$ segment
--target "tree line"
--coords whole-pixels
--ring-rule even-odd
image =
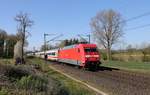
[[[8,33],[4,30],[0,29],[0,57],[3,58],[1,57],[5,58],[9,58],[13,57],[14,51],[14,47],[17,42],[19,39],[18,35],[10,34],[6,34]]]
[[[80,43],[79,39],[75,38],[71,39],[67,39],[63,40],[58,44],[54,45],[48,44],[46,44],[46,50],[54,49],[59,48],[61,48],[67,46],[76,44]],[[45,46],[43,44],[40,49],[40,51],[44,51]]]
[[[80,43],[79,39],[73,38],[75,39],[67,39],[63,41],[59,44],[59,47],[63,47],[71,45]]]

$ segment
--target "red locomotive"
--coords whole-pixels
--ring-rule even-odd
[[[93,69],[97,69],[95,68],[99,67],[100,61],[100,56],[97,50],[97,48],[95,44],[76,44],[78,45],[67,46],[63,48],[58,51],[58,61],[61,62],[67,63],[79,66],[79,67],[83,67]]]
[[[67,46],[63,48],[59,49],[51,50],[46,51],[46,55],[48,56],[48,60],[51,60],[70,64],[75,65],[81,68],[88,68],[92,70],[98,69],[96,68],[99,67],[100,63],[100,56],[97,50],[97,48],[95,44],[77,44],[75,45]],[[35,56],[43,58],[44,54],[43,56],[44,52],[38,52],[34,54],[36,55]]]

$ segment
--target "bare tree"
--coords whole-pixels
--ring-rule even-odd
[[[30,19],[27,13],[24,13],[20,12],[20,13],[16,15],[15,20],[16,21],[18,22],[18,27],[17,28],[20,40],[22,41],[22,49],[21,58],[23,63],[23,58],[24,56],[23,57],[24,53],[24,49],[25,41],[27,38],[27,37],[26,33],[30,33],[28,32],[28,28],[32,26],[33,25],[33,21],[31,20]]]
[[[100,44],[104,46],[104,47],[107,51],[107,59],[110,60],[111,58],[111,51],[112,45],[116,43],[116,41],[117,43],[119,39],[122,35],[123,37],[124,32],[123,34],[123,27],[125,22],[123,20],[120,14],[117,12],[113,10],[105,10],[101,12],[100,12],[94,17],[92,19],[90,24],[92,29],[92,31],[94,35],[95,40],[99,43],[97,44]]]

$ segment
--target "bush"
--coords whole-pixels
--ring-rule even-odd
[[[22,77],[20,81],[19,79],[16,84],[17,84],[18,89],[21,89],[26,91],[27,93],[25,94],[30,95],[30,94],[34,95],[34,94],[36,95],[38,92],[38,95],[69,95],[68,92],[68,90],[60,83],[61,82],[54,79],[49,78],[51,77],[47,78],[42,76],[24,76],[26,77]]]
[[[107,60],[107,53],[103,51],[104,52],[100,52],[100,55],[102,56],[100,56],[102,60]]]
[[[54,81],[50,80],[51,82],[49,86],[52,86],[47,88],[49,88],[48,91],[49,95],[70,95],[69,92],[69,90],[64,86],[65,85],[60,82],[60,81],[54,79],[52,80]]]
[[[27,76],[32,73],[28,70],[31,70],[29,68],[21,67],[22,66],[16,67],[8,65],[4,65],[6,66],[3,66],[3,74],[9,78],[9,79],[13,81],[19,79],[20,79],[24,76]]]
[[[0,82],[4,82],[0,87],[1,87],[5,88],[3,89],[0,88],[0,95],[19,95],[52,95],[69,95],[67,90],[66,89],[61,83],[61,82],[54,79],[49,76],[45,75],[43,72],[39,72],[42,71],[38,69],[36,70],[31,64],[29,65],[17,65],[17,66],[5,64],[0,64]],[[41,64],[37,64],[41,67],[40,68],[43,66],[42,70],[43,68],[45,71],[45,65]],[[6,90],[8,87],[9,91]]]
[[[7,89],[2,88],[0,91],[0,95],[8,95],[8,93]]]
[[[30,76],[25,76],[21,78],[21,79],[17,81],[17,86],[20,88],[27,90],[32,90],[37,92],[46,91],[47,89],[47,84],[48,82],[46,78],[42,78],[37,76],[33,76],[29,75]]]

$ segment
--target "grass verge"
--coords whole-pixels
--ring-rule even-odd
[[[48,67],[48,64],[44,64],[46,63],[42,60],[37,58],[31,58],[33,59],[28,59],[25,65],[14,65],[12,59],[2,60],[0,60],[0,95],[95,95],[95,93],[79,83],[76,82],[53,70]]]
[[[69,78],[68,78],[65,76],[61,74],[60,73],[53,70],[48,67],[48,64],[45,64],[43,60],[35,58],[32,60],[31,59],[32,63],[36,63],[42,66],[43,69],[46,70],[47,73],[46,74],[55,80],[56,80],[62,84],[69,93],[69,95],[95,95],[95,93],[89,89],[85,86],[84,86],[79,83],[74,81]]]
[[[150,63],[138,62],[130,62],[132,61],[128,62],[114,61],[111,61],[107,62],[102,62],[104,63],[100,65],[103,66],[108,67],[121,69],[126,70],[139,72],[146,73],[150,73]]]

